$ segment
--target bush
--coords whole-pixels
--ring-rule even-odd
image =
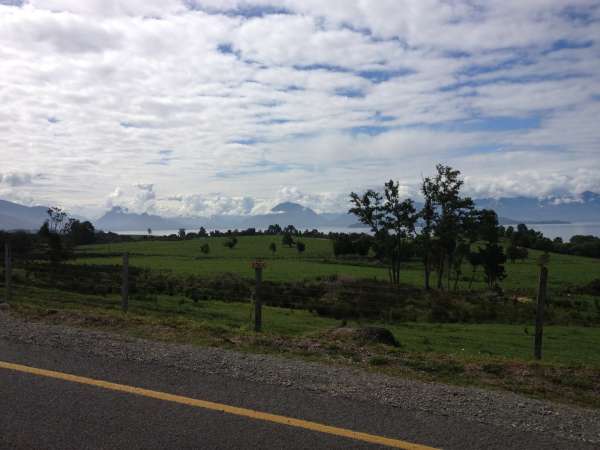
[[[285,233],[282,238],[282,245],[286,245],[291,248],[294,244],[295,242],[291,233]]]
[[[237,245],[238,241],[236,237],[234,236],[235,237],[231,237],[225,241],[223,245],[231,250]]]
[[[358,239],[355,235],[339,234],[333,240],[333,250],[336,257],[344,255],[352,255],[367,256],[372,245],[372,239],[366,236],[359,236]]]

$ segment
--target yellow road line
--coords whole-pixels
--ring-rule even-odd
[[[45,377],[86,385],[93,386],[109,390],[127,393],[200,408],[221,412],[253,419],[295,427],[370,443],[408,450],[435,450],[434,448],[404,441],[327,425],[309,421],[273,414],[202,400],[131,386],[114,383],[80,376],[0,361],[0,368]]]

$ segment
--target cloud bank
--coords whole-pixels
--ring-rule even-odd
[[[399,180],[408,194],[414,193],[422,176],[430,174],[436,162],[450,163],[467,175],[467,191],[476,196],[530,195],[574,197],[586,190],[600,191],[600,25],[600,5],[592,1],[487,1],[453,2],[426,0],[325,1],[96,0],[35,0],[0,2],[0,153],[3,163],[0,196],[62,205],[97,214],[106,207],[124,206],[141,211],[194,215],[261,213],[283,200],[295,200],[320,211],[345,209],[348,192],[380,185],[388,178]],[[41,183],[24,174],[45,174]]]

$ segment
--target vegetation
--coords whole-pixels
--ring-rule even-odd
[[[372,244],[375,252],[380,260],[388,266],[390,282],[396,286],[400,284],[400,263],[409,256],[409,239],[413,237],[417,216],[413,201],[409,199],[404,200],[400,199],[399,185],[391,180],[385,184],[383,195],[373,190],[369,190],[361,196],[355,193],[351,193],[351,200],[354,206],[349,210],[352,214],[356,215],[360,222],[369,226],[373,234]]]
[[[231,251],[237,245],[238,241],[239,240],[235,237],[230,237],[224,242],[224,246],[230,249]]]
[[[511,250],[514,248],[525,249],[530,248],[544,251],[583,256],[596,258],[600,258],[600,237],[592,236],[575,235],[566,243],[560,238],[551,240],[543,236],[541,232],[529,229],[523,224],[519,224],[515,230],[511,225],[505,229],[505,235],[511,242]],[[517,255],[516,259],[519,259]]]
[[[0,232],[0,247],[10,241],[14,260],[15,305],[17,314],[47,318],[60,309],[65,318],[98,317],[122,325],[128,333],[154,336],[150,330],[163,329],[167,340],[187,340],[220,345],[232,345],[243,350],[278,352],[328,359],[422,377],[499,386],[536,395],[551,393],[563,399],[599,406],[593,368],[600,367],[600,353],[596,350],[600,337],[600,260],[578,255],[596,256],[597,237],[576,236],[567,243],[548,239],[524,226],[501,228],[494,210],[476,210],[470,198],[462,196],[460,171],[438,164],[435,175],[422,180],[424,203],[419,212],[411,199],[401,200],[399,184],[389,180],[380,192],[351,193],[352,212],[372,233],[328,234],[272,224],[263,232],[254,229],[189,233],[184,230],[165,238],[148,235],[132,237],[96,232],[90,223],[69,218],[60,208],[52,208],[38,234]],[[543,367],[530,363],[532,327],[540,257],[545,261],[550,272]],[[364,326],[385,326],[401,344],[398,348],[365,347],[338,330]],[[254,275],[250,262],[258,259],[266,263],[260,295],[265,306],[265,336],[251,333],[249,300],[255,295]],[[125,319],[118,314],[123,252],[130,253],[130,316]],[[516,375],[526,370],[536,375],[525,381]],[[176,332],[164,323],[176,323]]]
[[[593,407],[600,407],[597,379],[597,373],[600,368],[600,353],[592,350],[600,347],[600,333],[597,328],[581,327],[548,326],[545,330],[544,363],[533,362],[531,357],[532,329],[523,325],[487,324],[382,323],[349,320],[343,323],[332,318],[322,317],[307,311],[265,306],[262,321],[267,332],[257,335],[251,331],[251,304],[215,301],[194,302],[179,296],[159,295],[152,301],[131,299],[128,315],[121,314],[118,296],[85,295],[49,288],[40,289],[20,285],[16,290],[12,314],[32,319],[61,324],[69,324],[159,340],[225,347],[245,351],[277,354],[283,356],[343,364],[405,377],[506,389],[536,397],[553,399]],[[391,331],[399,343],[399,347],[357,342],[338,332],[340,326],[360,327],[366,325],[382,325]]]
[[[231,273],[241,277],[251,279],[253,275],[248,262],[257,257],[267,260],[267,267],[264,273],[265,280],[284,282],[324,279],[331,277],[365,279],[383,281],[388,280],[388,271],[372,253],[364,257],[345,254],[336,257],[334,251],[337,240],[302,237],[307,246],[304,253],[298,254],[295,248],[279,247],[274,255],[269,248],[272,237],[266,236],[240,236],[234,252],[230,252],[223,244],[227,237],[211,237],[186,241],[154,240],[139,240],[81,246],[76,249],[74,264],[120,264],[120,255],[124,252],[130,252],[130,265],[160,271],[168,271],[174,274],[210,277],[225,273]],[[600,260],[561,254],[551,254],[549,266],[549,285],[551,292],[560,292],[573,287],[586,284],[600,276]],[[532,294],[536,288],[538,269],[536,262],[542,251],[529,250],[527,258],[505,266],[507,276],[502,284],[504,290],[508,293]],[[463,260],[462,274],[458,282],[458,291],[485,289],[486,284],[481,266],[472,274],[472,267],[469,260]],[[424,284],[424,272],[420,257],[416,256],[403,263],[402,283],[420,288]],[[212,251],[198,260],[200,248],[207,243]],[[508,241],[500,241],[504,245],[508,245]],[[354,239],[361,239],[358,234]]]
[[[438,275],[437,288],[444,289],[443,282],[444,271],[447,275],[447,289],[450,289],[451,278],[453,273],[459,276],[462,271],[462,257],[469,249],[465,250],[465,241],[474,234],[474,229],[477,225],[473,219],[474,203],[469,197],[461,197],[460,191],[464,182],[460,177],[460,172],[442,164],[436,166],[436,176],[423,180],[422,193],[425,199],[425,205],[421,214],[425,219],[426,226],[422,229],[422,234],[429,232],[429,236],[423,236],[422,241],[429,244],[422,248],[428,253],[422,260],[434,263]],[[428,279],[430,268],[426,267],[426,288],[430,288]]]

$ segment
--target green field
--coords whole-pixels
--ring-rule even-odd
[[[393,297],[398,314],[354,315],[317,314],[318,308],[296,309],[268,306],[263,308],[263,333],[253,333],[251,302],[233,302],[228,300],[250,300],[251,295],[231,296],[238,277],[216,277],[224,273],[232,273],[247,279],[255,277],[250,262],[259,257],[266,261],[265,280],[277,282],[326,281],[333,275],[338,276],[336,282],[271,284],[285,289],[277,301],[291,300],[316,287],[349,288],[351,300],[341,304],[342,291],[338,291],[337,304],[351,305],[360,295],[361,286],[371,286],[367,291],[380,298],[374,286],[388,289],[385,283],[353,283],[351,279],[387,281],[387,269],[371,259],[335,259],[330,239],[305,238],[305,253],[281,245],[281,236],[241,236],[235,249],[224,247],[225,238],[205,238],[173,241],[140,239],[132,242],[78,247],[76,259],[69,263],[91,265],[81,268],[65,265],[61,281],[19,273],[21,282],[16,285],[11,312],[27,319],[99,329],[128,335],[160,340],[222,347],[355,366],[399,376],[504,389],[542,398],[549,398],[600,408],[600,329],[595,326],[600,319],[599,297],[577,293],[576,289],[600,277],[600,260],[556,254],[550,255],[549,284],[552,300],[547,309],[547,325],[544,331],[544,355],[542,363],[532,360],[533,332],[533,302],[539,270],[536,262],[540,252],[531,251],[527,261],[506,264],[508,276],[502,283],[504,290],[518,295],[505,296],[502,301],[490,300],[486,292],[467,293],[472,268],[465,264],[459,288],[464,292],[440,297],[451,299],[443,311],[467,313],[466,318],[439,319],[432,315],[439,293],[403,287],[406,297]],[[127,314],[121,311],[119,295],[120,270],[121,258],[123,252],[129,252],[131,266],[151,269],[143,274],[146,281],[178,282],[180,290],[151,288],[130,297],[130,308]],[[392,332],[401,345],[396,347],[345,340],[335,333],[341,327],[383,326]],[[420,288],[423,284],[422,264],[415,259],[403,265],[402,282]],[[218,289],[208,296],[195,297],[190,294],[187,282]],[[474,289],[483,290],[485,286],[480,269],[473,284]],[[211,253],[204,255],[199,248],[207,242]],[[315,301],[327,303],[329,296],[317,296]],[[278,246],[275,255],[268,248],[272,241]],[[100,281],[100,273],[115,275]],[[88,279],[82,284],[72,283],[80,277]],[[71,275],[82,269],[86,277]]]
[[[387,269],[363,262],[337,261],[333,254],[332,242],[328,239],[312,238],[301,239],[306,243],[306,251],[300,255],[295,248],[289,248],[281,245],[281,238],[276,236],[242,236],[234,249],[230,250],[223,245],[226,239],[221,237],[176,241],[153,241],[143,240],[125,243],[84,246],[79,248],[79,252],[97,254],[93,257],[81,257],[76,262],[82,264],[121,264],[120,256],[98,256],[130,252],[130,265],[157,270],[168,270],[178,274],[190,274],[207,277],[229,272],[248,278],[254,275],[249,263],[255,258],[263,258],[268,263],[263,278],[273,281],[295,281],[322,278],[334,275],[356,278],[387,280]],[[549,266],[549,286],[551,290],[563,290],[570,286],[585,284],[600,276],[600,260],[552,253]],[[537,259],[541,252],[531,250],[527,261],[506,264],[508,276],[501,284],[505,289],[530,291],[536,288],[538,273]],[[402,282],[419,287],[423,285],[423,270],[420,261],[411,261],[404,264],[401,274]],[[467,288],[472,268],[466,263],[463,269],[463,279],[459,284],[459,288]],[[474,288],[484,287],[481,269],[475,278]],[[202,254],[199,247],[208,242],[211,251],[209,255]],[[268,248],[270,242],[276,242],[277,251],[274,255]]]

